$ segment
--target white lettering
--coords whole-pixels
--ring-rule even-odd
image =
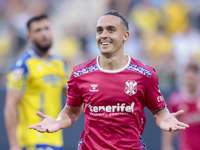
[[[119,105],[121,104],[117,103],[117,109],[118,113],[120,110],[120,106]]]
[[[111,106],[106,106],[106,112],[111,112]]]
[[[165,101],[164,100],[163,96],[158,96],[157,99],[158,103],[159,102]]]
[[[132,101],[131,108],[132,113],[134,113],[134,107],[135,103],[133,102]]]
[[[87,106],[89,107],[91,112],[93,112],[92,107],[91,105]]]
[[[125,107],[125,105],[124,107],[125,103],[122,103],[121,106],[121,112],[123,112]]]
[[[126,109],[125,107],[126,112],[131,112],[131,106],[126,106]]]
[[[105,107],[103,106],[99,106],[99,112],[102,108],[105,112]]]
[[[94,112],[98,112],[98,107],[96,106],[94,106],[93,109]]]
[[[102,114],[104,112],[102,111],[109,112],[115,112],[113,113],[117,112],[124,113],[122,112],[127,113],[133,112],[132,113],[134,112],[134,107],[135,103],[133,102],[132,101],[131,105],[126,105],[126,103],[117,103],[117,105],[115,105],[109,106],[111,105],[105,106],[92,106],[90,105],[88,106],[90,110],[90,112],[94,112],[97,113],[101,111]]]
[[[112,112],[115,112],[115,108],[118,106],[112,106]]]

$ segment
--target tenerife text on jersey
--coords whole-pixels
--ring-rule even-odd
[[[126,103],[117,103],[117,105],[113,105],[101,106],[95,106],[89,105],[88,107],[90,111],[90,115],[95,115],[95,116],[99,113],[100,113],[99,116],[105,116],[109,115],[109,113],[119,113],[114,115],[123,115],[129,114],[134,112],[134,107],[135,103],[133,102],[132,101],[131,105],[126,105]],[[115,114],[111,114],[113,115]]]

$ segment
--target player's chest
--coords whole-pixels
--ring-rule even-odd
[[[200,124],[200,101],[197,101],[197,103],[190,104],[186,103],[183,103],[178,106],[178,107],[180,110],[184,110],[184,114],[180,116],[183,121],[189,124],[198,124],[196,123]]]
[[[55,63],[42,61],[39,61],[34,63],[29,66],[29,82],[32,84],[37,84],[48,85],[53,84],[53,85],[61,83],[61,81],[64,76],[64,70],[61,65]]]
[[[83,97],[85,101],[95,101],[97,100],[103,103],[104,102],[112,100],[114,101],[117,100],[121,101],[128,100],[139,99],[144,99],[144,95],[146,88],[147,82],[145,77],[137,74],[131,73],[125,73],[121,72],[123,73],[114,74],[108,73],[100,74],[96,73],[92,74],[88,77],[86,76],[79,79],[78,83]]]

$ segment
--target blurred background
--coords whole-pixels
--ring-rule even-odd
[[[0,100],[1,111],[0,116],[1,120],[0,129],[0,150],[9,150],[8,145],[3,116],[3,110],[5,98],[6,78],[7,73],[12,64],[30,45],[26,38],[27,34],[26,23],[29,18],[35,15],[39,15],[44,13],[48,14],[52,24],[54,39],[54,44],[50,52],[64,58],[67,62],[70,70],[75,66],[99,55],[99,51],[97,46],[95,37],[96,23],[100,16],[109,10],[115,10],[119,11],[126,16],[129,22],[130,30],[130,38],[125,44],[125,53],[155,68],[159,78],[160,88],[165,99],[167,99],[170,92],[181,86],[181,75],[184,68],[189,62],[194,61],[200,62],[200,1],[196,0],[107,0],[55,0],[0,0]],[[143,134],[148,150],[160,150],[161,140],[161,131],[155,124],[149,111],[145,109],[147,116],[147,123]],[[84,116],[82,113],[81,116],[74,126],[64,130],[65,150],[75,150],[81,133],[84,127]],[[63,98],[63,106],[65,103],[65,98]]]

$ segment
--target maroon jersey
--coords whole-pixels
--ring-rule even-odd
[[[77,107],[84,103],[85,124],[85,128],[80,141],[80,150],[109,150],[111,149],[122,150],[126,149],[131,150],[143,150],[144,148],[141,137],[146,119],[143,110],[146,105],[149,110],[155,110],[162,109],[166,104],[162,95],[158,87],[158,79],[153,67],[147,66],[129,56],[129,60],[126,66],[121,69],[112,71],[103,69],[98,65],[98,58],[96,58],[87,62],[74,67],[72,74],[68,83],[68,89],[67,104],[72,107]]]
[[[184,112],[182,115],[178,116],[180,121],[185,123],[189,125],[189,126],[190,127],[185,130],[180,130],[179,133],[179,149],[182,150],[200,150],[200,106],[200,95],[196,95],[192,98],[188,99],[187,92],[183,90],[179,90],[174,92],[169,96],[168,103],[168,104],[170,112],[175,112],[179,110],[184,110]],[[200,92],[196,92],[199,94]]]

